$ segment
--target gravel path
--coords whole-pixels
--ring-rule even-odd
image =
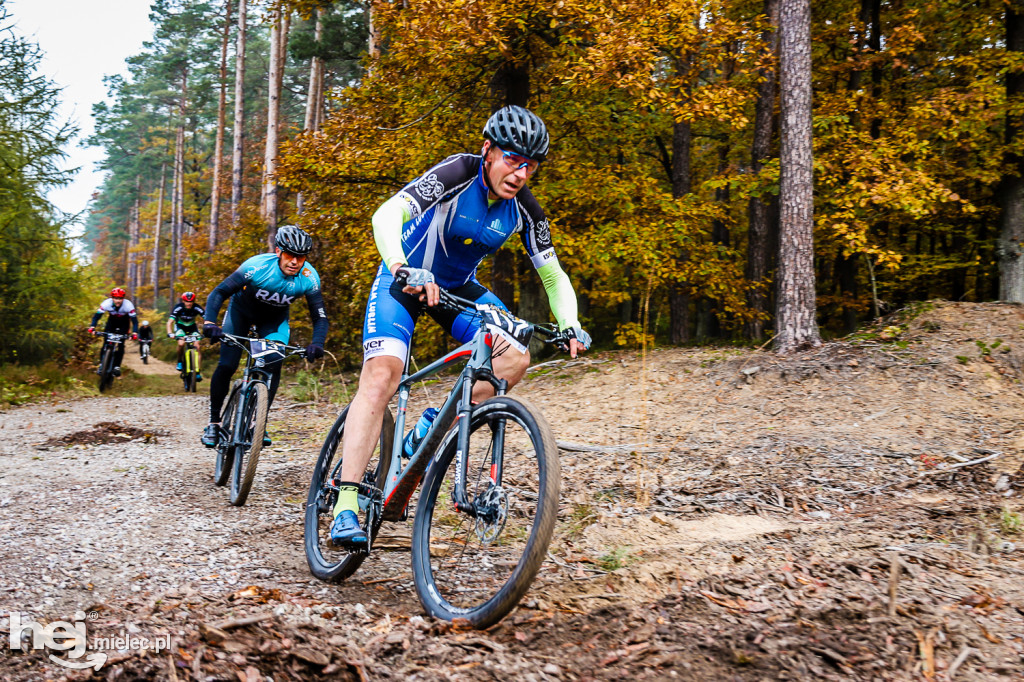
[[[240,509],[227,504],[227,490],[212,485],[213,454],[198,442],[209,400],[203,393],[146,398],[97,398],[43,407],[33,406],[0,413],[0,528],[7,540],[0,549],[0,589],[5,607],[35,614],[62,613],[138,593],[155,595],[188,582],[210,590],[227,589],[246,579],[305,583],[309,578],[301,548],[301,519],[307,474],[316,452],[302,454],[286,444],[264,450],[250,502]],[[147,443],[136,439],[122,444],[42,447],[41,443],[112,421],[158,434]],[[282,414],[275,409],[272,421]]]

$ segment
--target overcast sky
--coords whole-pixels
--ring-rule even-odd
[[[49,200],[68,214],[82,212],[102,180],[102,175],[93,165],[103,159],[99,148],[83,148],[78,145],[93,132],[92,105],[105,99],[104,75],[127,74],[124,59],[141,51],[142,43],[152,38],[152,28],[148,20],[150,0],[7,0],[6,6],[18,34],[38,44],[45,54],[41,67],[42,73],[62,88],[60,113],[62,120],[73,120],[81,130],[78,140],[67,148],[70,167],[81,167],[72,185],[50,193]]]

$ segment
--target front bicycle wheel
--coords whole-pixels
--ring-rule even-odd
[[[313,576],[325,581],[340,582],[356,571],[366,557],[366,553],[351,553],[344,549],[334,547],[330,540],[330,528],[334,519],[333,510],[337,498],[342,459],[340,450],[348,411],[348,406],[339,415],[324,441],[311,481],[306,506],[304,528],[304,544],[307,563]],[[385,410],[383,418],[381,433],[361,480],[364,485],[359,495],[360,522],[372,541],[373,532],[371,515],[374,505],[382,505],[385,480],[391,464],[394,424],[390,410]]]
[[[149,354],[148,344],[142,344],[140,348],[140,352],[141,358],[144,364],[148,364],[148,360]]]
[[[105,346],[102,352],[100,367],[99,390],[103,392],[110,388],[113,382],[113,359],[114,351],[110,348]]]
[[[412,565],[416,589],[422,605],[431,616],[450,621],[456,618],[467,619],[476,628],[487,628],[510,612],[529,588],[545,557],[557,516],[560,482],[559,461],[554,433],[543,415],[526,400],[501,395],[473,407],[469,423],[470,435],[464,470],[457,465],[458,429],[453,429],[442,443],[428,471],[415,516],[412,545]],[[475,517],[454,508],[453,492],[456,475],[464,476],[467,499],[477,510]]]
[[[245,431],[243,439],[244,444],[236,446],[232,471],[230,495],[230,503],[235,506],[243,506],[251,489],[263,443],[263,437],[266,429],[268,406],[268,387],[259,381],[251,384],[241,400],[244,417],[242,424]]]
[[[189,349],[186,353],[186,366],[188,369],[186,376],[186,392],[196,392],[197,384],[197,376],[198,368],[197,355],[194,349]]]
[[[214,482],[218,487],[226,484],[233,470],[234,452],[234,432],[235,416],[239,401],[241,381],[236,381],[232,386],[229,394],[225,409],[221,418],[222,425],[220,438],[216,448],[217,452],[215,466]]]

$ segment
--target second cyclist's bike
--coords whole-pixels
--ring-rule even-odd
[[[177,337],[185,343],[185,348],[183,358],[181,376],[184,386],[185,392],[196,392],[199,369],[199,360],[198,343],[202,335],[197,331]]]
[[[555,328],[530,324],[493,305],[479,305],[441,290],[441,305],[479,318],[474,339],[410,376],[408,358],[398,391],[396,419],[385,409],[380,437],[358,488],[359,519],[370,540],[364,552],[333,547],[329,534],[341,476],[341,448],[349,407],[341,411],[323,444],[309,488],[304,529],[306,558],[312,574],[325,581],[339,581],[351,575],[366,558],[383,522],[405,520],[414,491],[424,481],[415,505],[411,552],[414,584],[421,603],[429,615],[446,620],[464,619],[477,628],[487,628],[510,612],[529,588],[546,555],[558,512],[560,473],[557,445],[551,428],[539,410],[526,400],[506,395],[507,382],[494,376],[491,358],[509,343],[525,351],[532,336],[565,347],[569,339]],[[408,399],[415,382],[464,361],[461,373],[422,440],[409,458],[402,453]],[[497,395],[474,406],[470,395],[477,380],[492,383]]]
[[[235,381],[230,390],[222,417],[219,438],[216,446],[215,483],[221,487],[230,481],[230,503],[242,507],[250,493],[265,435],[269,405],[269,383],[272,377],[266,367],[289,356],[305,354],[305,349],[284,344],[273,340],[234,335],[225,333],[220,342],[238,346],[246,356],[246,365],[241,379]]]
[[[104,392],[112,386],[115,375],[114,372],[114,359],[119,345],[123,343],[127,337],[125,334],[121,334],[102,331],[95,331],[94,335],[104,337],[104,341],[100,356],[99,366],[97,372],[99,375],[99,388],[100,392]]]
[[[151,341],[145,340],[139,340],[139,349],[140,357],[143,363],[144,364],[148,364],[148,360],[150,355],[150,351]]]

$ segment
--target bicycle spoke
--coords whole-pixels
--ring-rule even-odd
[[[506,418],[503,477],[499,487],[491,480],[494,451],[493,428],[480,428],[471,435],[466,471],[467,499],[477,502],[482,516],[475,518],[454,510],[452,500],[455,466],[449,466],[447,478],[442,484],[430,531],[431,568],[435,585],[442,597],[457,609],[471,609],[488,600],[511,579],[523,555],[537,519],[535,502],[540,491],[540,474],[535,450],[529,434],[520,423]]]

